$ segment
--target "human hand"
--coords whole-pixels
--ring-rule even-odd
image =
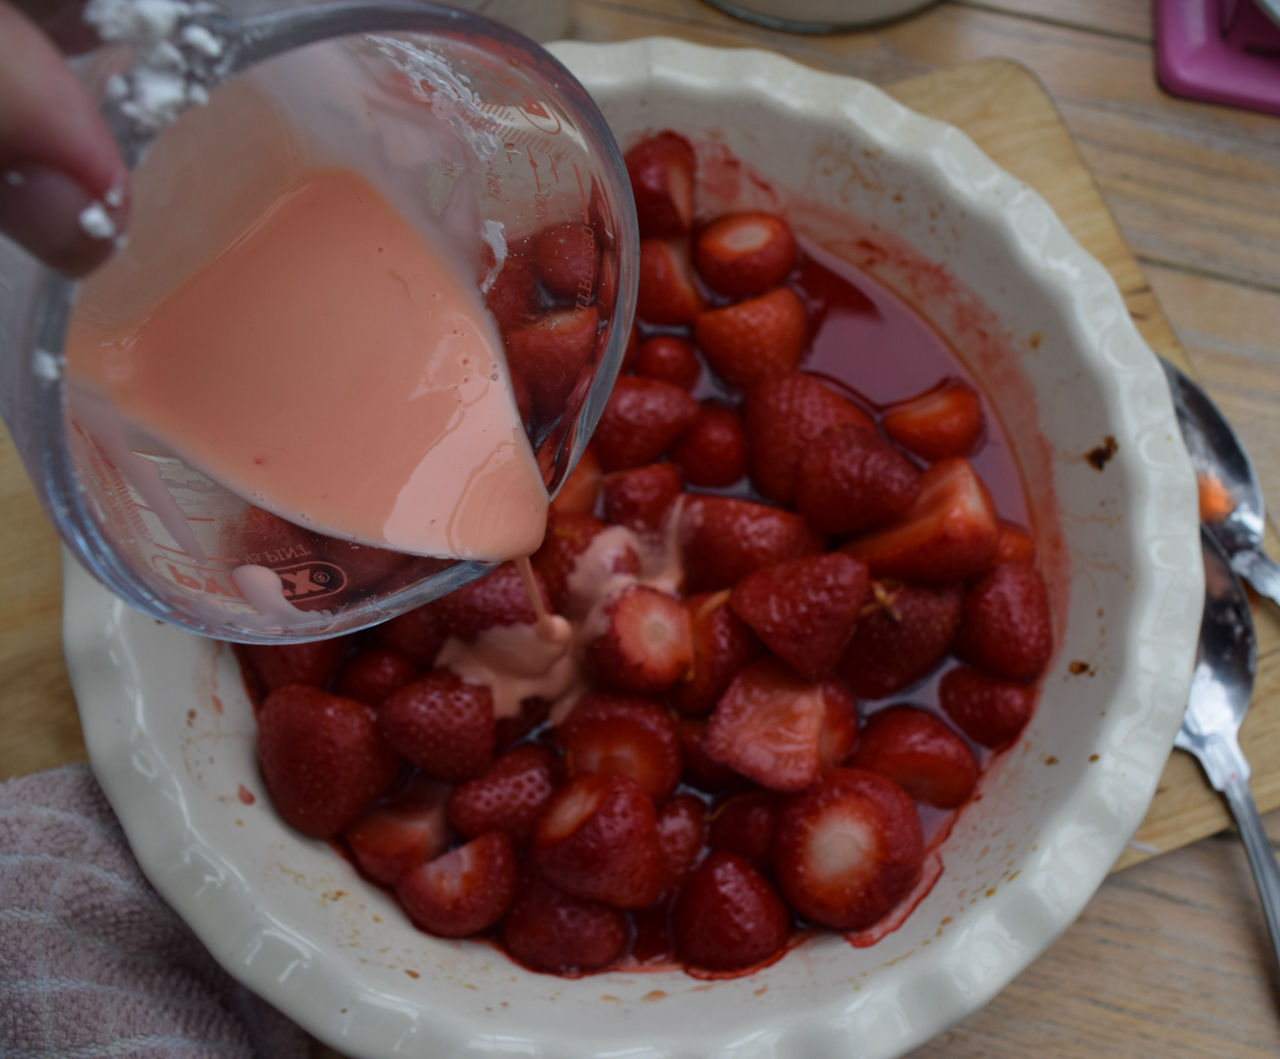
[[[84,275],[110,256],[127,213],[127,170],[104,121],[93,102],[66,63],[64,55],[88,50],[99,42],[80,16],[82,0],[0,0],[0,232],[50,265],[72,276]]]

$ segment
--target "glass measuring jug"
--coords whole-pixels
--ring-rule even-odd
[[[164,115],[147,108],[146,58],[120,47],[97,53],[86,72],[136,177],[130,244],[83,286],[43,269],[11,245],[0,245],[0,410],[50,515],[78,560],[128,602],[164,621],[242,643],[318,638],[373,625],[483,574],[489,564],[432,555],[409,555],[283,519],[222,485],[199,462],[132,423],[122,427],[66,358],[68,326],[87,316],[141,317],[230,242],[280,182],[272,172],[283,145],[291,167],[347,167],[360,173],[417,228],[449,243],[458,263],[499,311],[507,350],[526,349],[540,330],[590,321],[572,367],[551,381],[536,356],[512,367],[513,393],[532,461],[548,493],[553,495],[584,448],[617,373],[634,309],[637,237],[624,166],[603,119],[579,85],[552,57],[499,23],[446,8],[417,3],[302,7],[233,20],[205,6],[184,6],[161,42],[182,58],[161,63],[171,99],[210,100],[161,133]],[[557,293],[530,279],[530,258],[550,231],[593,247],[597,263],[588,280]],[[267,600],[247,587],[246,568],[269,579]],[[512,288],[527,298],[519,313],[509,313]]]

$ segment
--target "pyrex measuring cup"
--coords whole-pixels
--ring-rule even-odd
[[[69,377],[64,351],[69,325],[79,312],[141,314],[220,250],[272,190],[272,166],[281,150],[309,165],[345,165],[358,170],[412,221],[450,239],[494,305],[541,235],[553,228],[600,249],[595,278],[580,289],[554,294],[537,285],[532,310],[505,329],[538,325],[537,313],[589,314],[593,330],[577,376],[556,387],[532,377],[537,400],[519,402],[522,421],[548,492],[554,494],[585,447],[617,373],[634,313],[637,234],[625,169],[603,118],[574,78],[542,49],[497,22],[448,8],[417,2],[304,7],[233,19],[205,5],[170,4],[171,23],[142,49],[103,48],[84,72],[134,173],[131,231],[128,247],[82,286],[44,268],[11,244],[0,243],[0,409],[48,513],[78,560],[126,601],[159,619],[206,634],[248,643],[320,638],[371,625],[442,594],[486,572],[486,563],[398,553],[312,531],[250,504],[154,437],[115,422],[100,395]],[[285,603],[272,609],[246,597],[242,570],[269,570]],[[207,99],[165,130],[171,113]]]

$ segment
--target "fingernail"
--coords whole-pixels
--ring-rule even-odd
[[[49,265],[71,276],[81,276],[101,263],[114,251],[121,215],[119,193],[107,196],[116,199],[114,206],[96,198],[75,180],[60,171],[36,163],[12,167],[0,173],[0,231]]]

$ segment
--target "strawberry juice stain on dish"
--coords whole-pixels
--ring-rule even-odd
[[[306,172],[260,214],[242,234],[143,317],[104,335],[77,319],[68,338],[70,373],[100,389],[121,416],[169,444],[178,454],[236,495],[314,530],[359,543],[421,555],[498,561],[531,553],[541,539],[548,497],[512,394],[499,335],[477,292],[362,176],[343,168]]]

